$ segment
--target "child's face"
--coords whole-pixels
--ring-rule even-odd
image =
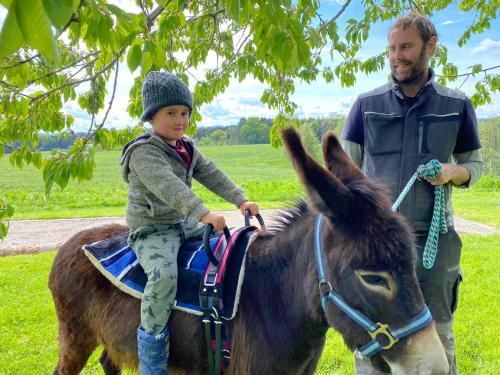
[[[153,117],[150,121],[156,134],[160,135],[168,144],[175,145],[177,140],[180,140],[187,130],[189,123],[189,117],[190,115],[188,106],[183,105],[174,105],[161,108]]]

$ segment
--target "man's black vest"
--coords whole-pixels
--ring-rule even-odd
[[[430,159],[436,159],[443,163],[450,162],[455,146],[465,105],[465,95],[458,91],[449,89],[430,80],[413,101],[408,101],[400,90],[398,85],[392,82],[360,96],[364,125],[364,141],[365,163],[364,167],[366,175],[389,186],[392,202],[396,199],[419,165],[427,163]],[[434,197],[434,188],[426,181],[417,181],[414,187],[406,197],[398,210],[407,218],[417,231],[428,230],[432,217]]]

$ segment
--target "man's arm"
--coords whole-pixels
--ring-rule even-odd
[[[477,149],[469,152],[454,154],[453,156],[455,161],[457,165],[467,170],[470,177],[467,181],[465,181],[460,184],[456,183],[452,180],[453,184],[458,187],[462,187],[465,188],[471,186],[479,180],[484,173],[484,163],[481,152]]]
[[[475,150],[473,151],[452,155],[456,163],[441,163],[442,171],[437,175],[435,180],[430,184],[434,186],[442,185],[450,181],[454,186],[459,187],[466,188],[474,184],[482,175],[484,171],[484,162],[481,155],[480,150]]]
[[[353,104],[348,115],[342,132],[341,143],[344,150],[352,161],[360,168],[362,167],[364,152],[364,138],[363,119],[361,107],[361,99],[358,97]]]
[[[464,103],[464,109],[461,118],[462,120],[455,147],[453,154],[454,163],[443,163],[441,173],[439,173],[432,185],[442,185],[450,181],[454,186],[466,188],[475,183],[481,176],[484,170],[484,162],[480,152],[481,143],[480,145],[476,114],[470,101],[467,97]]]

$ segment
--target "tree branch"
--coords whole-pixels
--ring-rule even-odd
[[[89,141],[91,137],[95,136],[98,131],[103,128],[113,104],[114,99],[116,91],[118,77],[119,65],[119,60],[116,60],[115,74],[114,79],[112,94],[109,102],[108,107],[101,123],[92,131],[92,128],[95,121],[95,114],[93,114],[90,127],[79,150],[72,156],[71,163],[76,156],[80,154]]]
[[[337,14],[326,23],[321,26],[320,29],[324,28],[328,28],[328,27],[331,23],[336,21],[342,14],[346,9],[350,3],[352,1],[350,0],[346,0],[342,7]]]
[[[48,91],[38,96],[33,99],[34,101],[38,101],[43,99],[49,96],[54,92],[58,91],[66,87],[71,86],[77,86],[82,83],[94,80],[94,79],[105,72],[122,56],[126,49],[124,46],[107,65],[106,64],[103,68],[93,75],[89,77],[79,80],[66,83]]]
[[[117,84],[118,73],[119,67],[119,61],[117,58],[116,62],[115,73],[113,88],[112,94],[109,103],[108,108],[103,119],[101,123],[98,127],[96,131],[103,127],[107,118],[113,103],[115,95]]]
[[[165,7],[163,6],[158,6],[157,8],[152,11],[148,16],[147,14],[147,26],[149,30],[152,26],[153,26],[155,21],[159,16],[165,9]],[[168,4],[164,5],[167,6]]]
[[[452,78],[465,77],[473,74],[472,72],[468,72],[468,73],[459,74],[455,75],[436,75],[436,77]],[[500,68],[500,65],[496,65],[498,66],[495,66],[483,69],[477,72],[477,73],[484,72],[495,69]],[[474,74],[476,74],[475,72]]]
[[[10,69],[15,67],[29,62],[40,56],[40,54],[36,54],[36,55],[30,57],[30,58],[23,60],[17,62],[12,65],[6,66],[0,66],[0,69]]]
[[[58,73],[62,72],[62,71],[75,66],[80,62],[86,59],[86,58],[100,54],[100,50],[90,53],[76,61],[71,64],[69,64],[60,68],[56,70],[51,71],[44,75],[33,79],[27,82],[26,86],[24,88],[16,90],[15,94],[18,94],[27,87],[43,79],[51,76]],[[79,72],[83,68],[96,61],[96,59],[93,60],[83,65],[83,67],[78,70]],[[71,76],[72,77],[75,75]]]
[[[15,149],[14,147],[1,142],[0,141],[0,145],[4,147],[5,148],[10,148],[8,149],[13,150]]]

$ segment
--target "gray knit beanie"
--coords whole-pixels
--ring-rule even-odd
[[[157,111],[166,106],[177,105],[186,105],[191,113],[192,109],[192,97],[188,88],[180,79],[173,75],[165,72],[155,71],[151,71],[144,81],[142,89],[143,113],[140,120],[144,122],[151,120]]]

